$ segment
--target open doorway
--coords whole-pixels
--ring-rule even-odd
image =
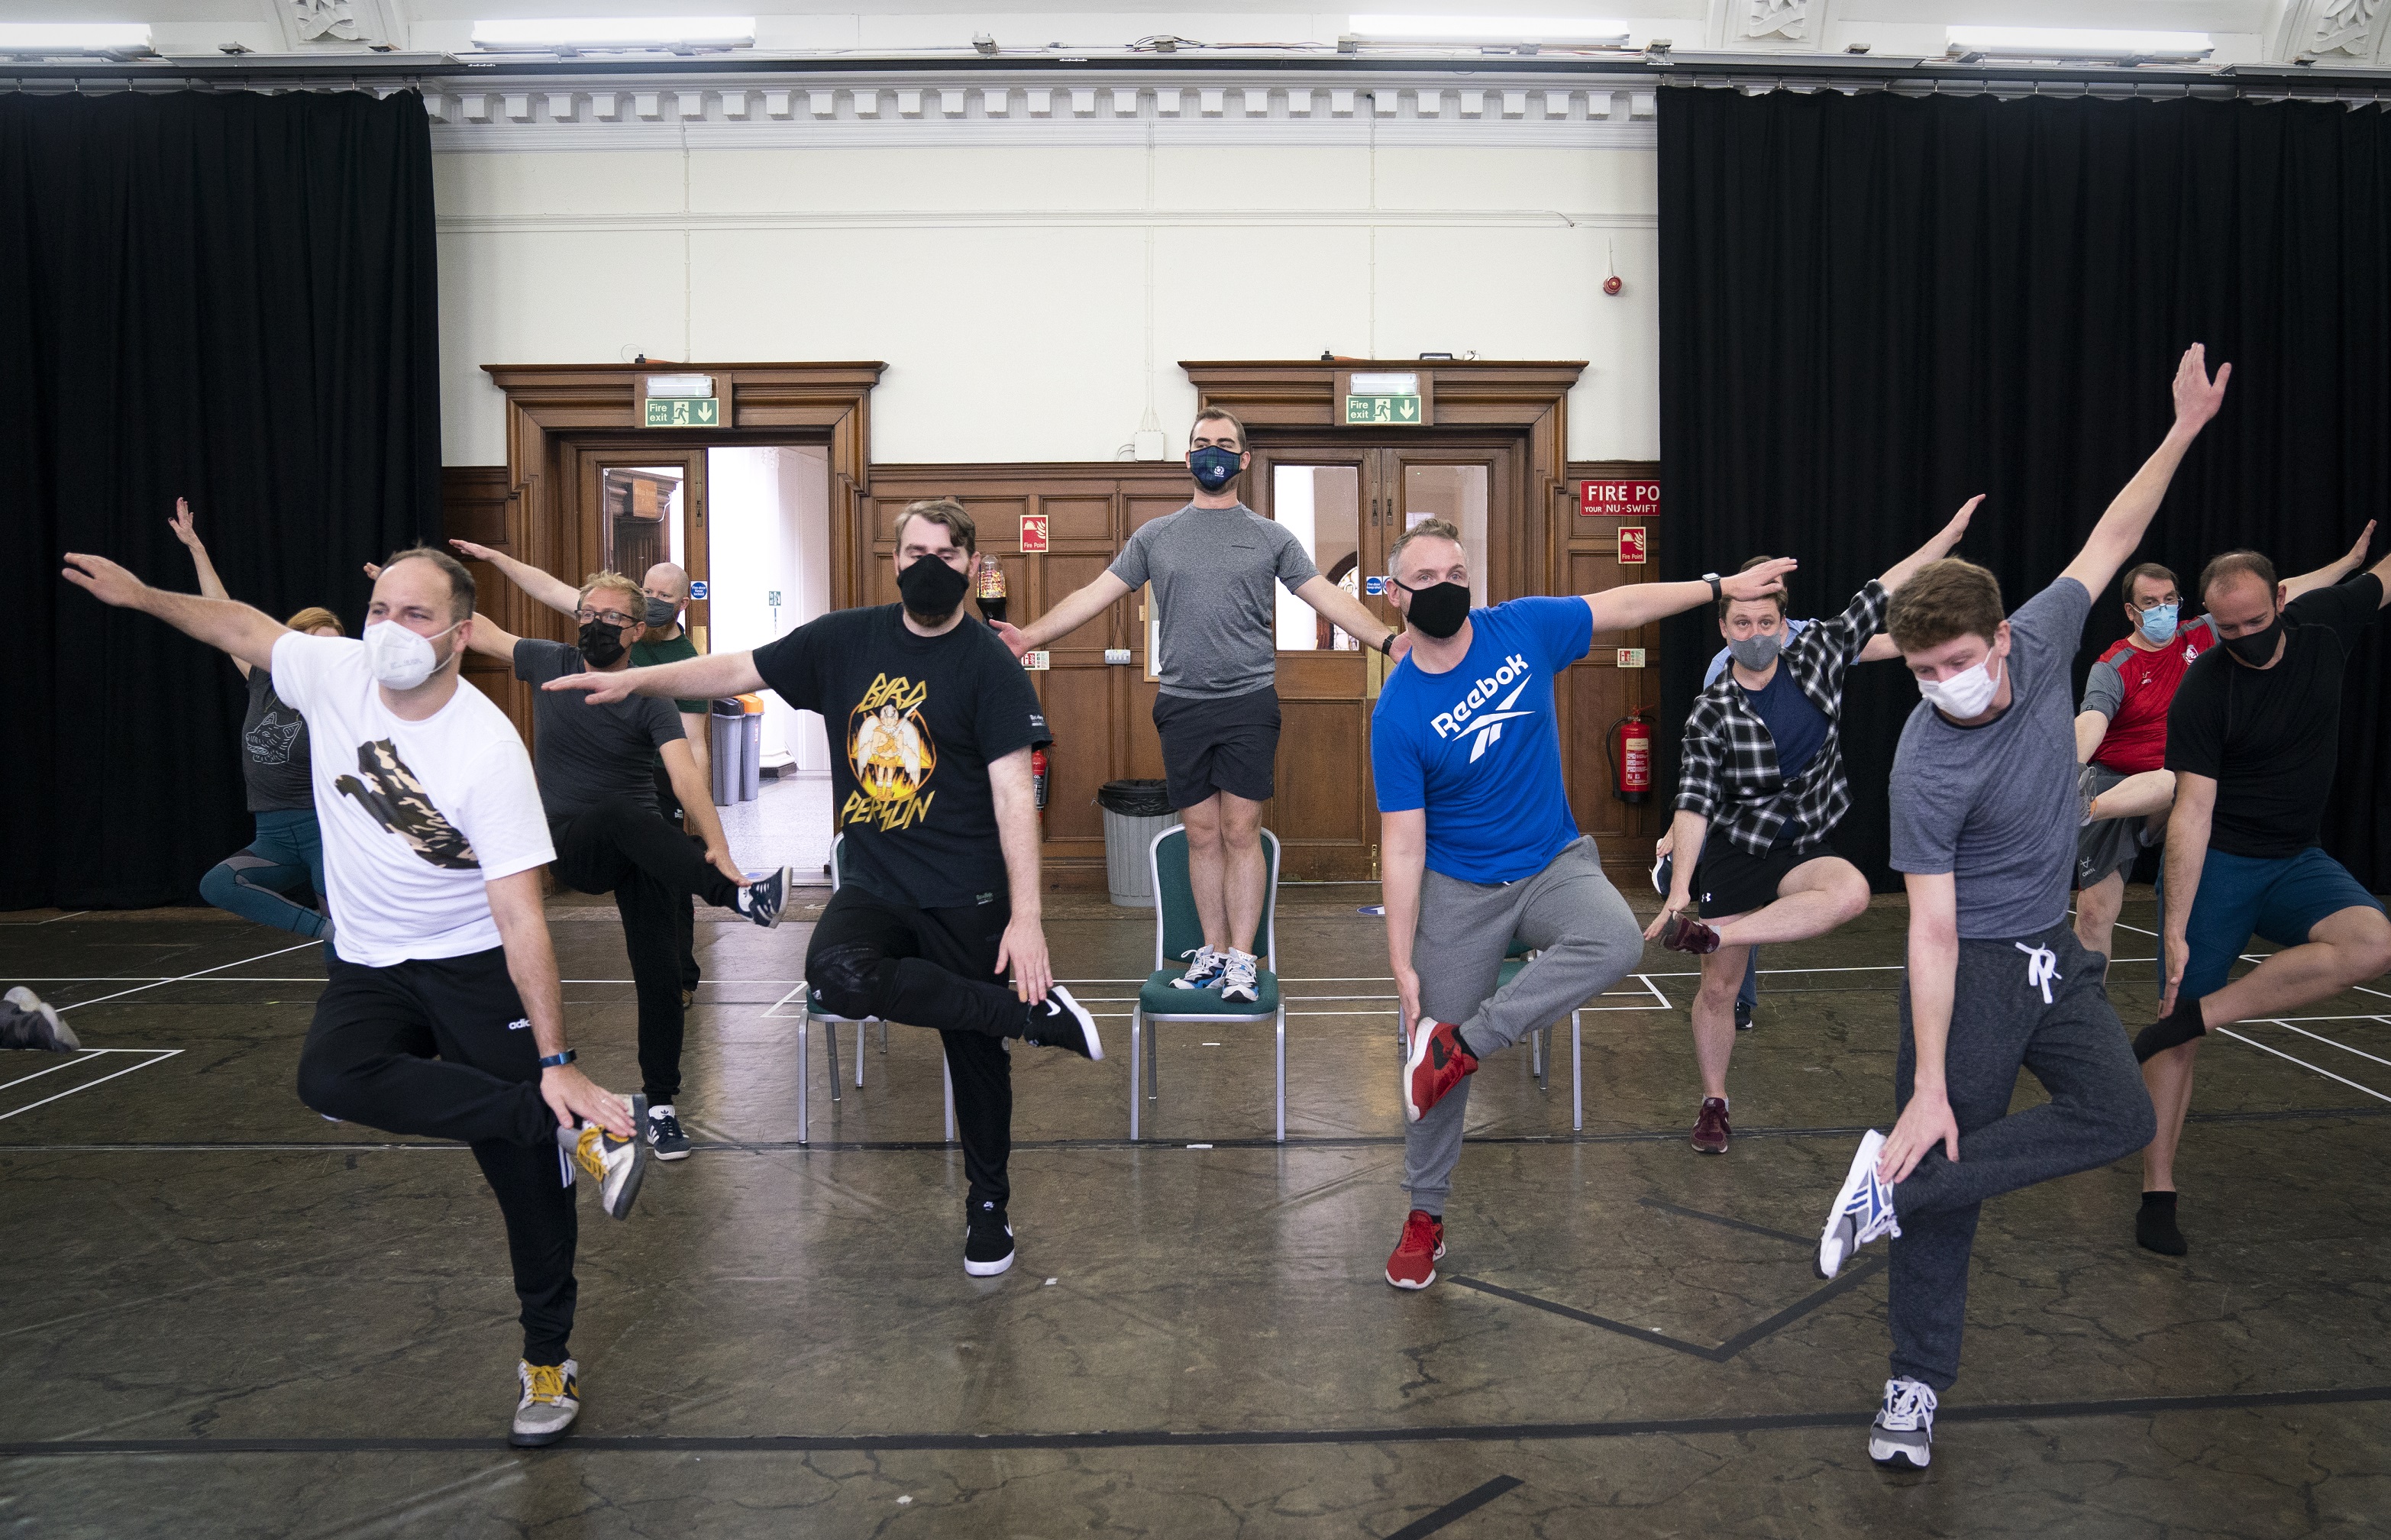
[[[705,451],[710,584],[708,652],[745,652],[775,640],[830,609],[830,456],[827,447],[813,446],[714,446]],[[821,717],[796,710],[768,691],[765,703],[758,796],[722,809],[725,830],[743,865],[787,862],[802,874],[821,872],[827,863],[833,830],[828,751]]]

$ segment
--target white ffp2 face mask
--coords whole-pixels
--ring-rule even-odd
[[[387,619],[368,625],[363,635],[369,669],[381,684],[394,691],[408,691],[421,684],[446,661],[435,654],[431,639],[416,633],[396,622]],[[461,621],[434,635],[445,636],[455,630]]]
[[[1982,715],[1989,706],[1999,686],[1999,678],[1990,672],[1991,657],[1943,681],[1918,680],[1920,694],[1928,703],[1954,718],[1965,720]]]

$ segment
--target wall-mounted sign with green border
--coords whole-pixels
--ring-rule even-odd
[[[1416,395],[1351,395],[1347,396],[1344,421],[1347,425],[1380,424],[1403,425],[1423,425],[1422,397]]]
[[[645,400],[645,426],[653,428],[717,427],[720,424],[718,397],[651,397]]]

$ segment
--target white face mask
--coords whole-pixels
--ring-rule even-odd
[[[1926,701],[1953,718],[1964,720],[1982,715],[1989,706],[1998,688],[1999,679],[1989,671],[1992,660],[1989,656],[1984,662],[1939,682],[1919,679],[1919,690]]]
[[[386,619],[369,624],[362,633],[370,671],[383,686],[395,691],[408,691],[423,683],[446,660],[435,655],[431,639],[412,631],[395,621]],[[462,624],[461,620],[433,636],[446,636]]]

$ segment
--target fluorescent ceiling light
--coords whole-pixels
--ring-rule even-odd
[[[1355,14],[1349,16],[1349,31],[1357,36],[1368,39],[1475,42],[1495,39],[1530,40],[1543,42],[1625,42],[1629,28],[1616,19],[1572,17],[1519,17],[1516,16]]]
[[[755,19],[744,17],[681,17],[674,18],[565,18],[476,20],[472,40],[477,47],[520,48],[534,47],[618,49],[747,46],[754,42]]]
[[[140,23],[44,22],[0,22],[0,50],[76,53],[143,52],[150,47],[150,28]]]
[[[1952,26],[1946,30],[1946,40],[1953,52],[2036,58],[2204,58],[2213,49],[2210,35],[2204,32],[1980,26]]]

